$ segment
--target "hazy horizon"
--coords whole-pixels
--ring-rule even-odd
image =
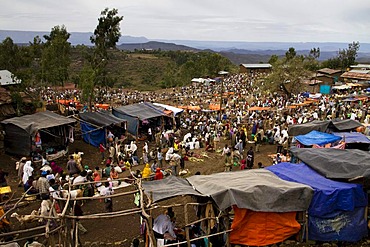
[[[330,42],[349,43],[356,40],[362,43],[370,43],[369,15],[370,11],[370,1],[364,0],[343,1],[329,0],[299,0],[295,1],[283,0],[278,1],[270,0],[251,1],[231,0],[226,4],[219,0],[204,0],[200,1],[190,0],[158,0],[154,1],[146,0],[125,1],[113,0],[108,2],[95,0],[81,0],[77,1],[65,0],[62,5],[58,2],[43,0],[18,0],[12,1],[0,0],[1,5],[0,14],[0,29],[4,30],[50,32],[51,28],[57,25],[65,25],[68,32],[91,32],[95,29],[100,12],[106,7],[118,9],[120,15],[124,16],[121,26],[122,35],[147,38],[153,40],[159,39],[168,40],[226,41],[239,42]]]

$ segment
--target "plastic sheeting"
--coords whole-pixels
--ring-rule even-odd
[[[43,131],[42,136],[43,141],[45,144],[45,137],[49,138],[61,145],[66,145],[66,137],[70,126],[73,126],[76,122],[76,120],[65,117],[49,111],[39,112],[31,115],[27,115],[20,117],[15,117],[2,121],[6,135],[4,146],[6,152],[17,155],[25,156],[29,156],[32,150],[32,139],[37,131]]]
[[[313,192],[311,188],[305,185],[286,181],[281,179],[271,172],[264,169],[256,169],[252,170],[246,170],[235,172],[226,172],[207,175],[197,175],[186,178],[196,190],[205,195],[211,196],[220,209],[223,210],[233,205],[255,211],[270,212],[282,212],[303,211],[307,209],[310,203]]]
[[[33,136],[37,131],[41,129],[45,129],[58,126],[71,124],[75,124],[76,120],[65,117],[49,111],[39,112],[31,115],[27,115],[20,117],[16,117],[5,120],[0,123],[5,124],[12,124],[17,126],[25,131],[30,135]]]
[[[294,146],[291,150],[292,154],[303,162],[308,165],[320,174],[330,179],[345,179],[366,178],[370,178],[370,154],[369,152],[353,149],[328,149],[324,148],[320,149],[304,148],[294,148]]]
[[[106,143],[106,132],[105,128],[97,129],[95,127],[83,122],[80,123],[82,134],[83,132],[82,136],[84,141],[96,147],[98,147],[100,144],[101,143],[105,145]]]
[[[368,137],[361,133],[357,132],[338,132],[332,134],[341,137],[344,142],[347,143],[365,143],[370,144],[370,141]]]
[[[115,117],[113,114],[107,111],[103,111],[99,112],[91,112],[79,113],[79,118],[87,122],[100,127],[105,127],[114,124],[120,124],[123,122],[125,122],[125,120],[120,118]]]
[[[362,124],[355,120],[349,119],[342,120],[338,119],[335,119],[331,120],[322,120],[324,121],[314,120],[314,121],[302,124],[290,125],[288,128],[288,132],[290,136],[294,136],[307,134],[313,130],[316,130],[322,132],[329,132],[329,133],[333,132],[344,131],[350,131],[357,128],[358,127],[363,126]]]
[[[318,131],[314,130],[304,135],[299,135],[295,137],[297,141],[306,146],[310,146],[315,144],[318,145],[324,145],[329,143],[333,143],[342,139],[341,137],[331,134],[325,133]]]
[[[271,212],[255,212],[250,210],[233,207],[235,215],[231,228],[234,230],[230,232],[230,243],[249,246],[265,246],[281,242],[299,232],[301,226],[296,220],[296,212],[275,213]]]
[[[136,136],[138,135],[137,131],[138,133],[139,122],[139,118],[134,116],[131,116],[120,111],[113,109],[112,112],[115,117],[120,118],[126,121],[127,121],[127,131],[132,135]]]
[[[171,198],[177,196],[188,195],[203,196],[190,185],[187,180],[179,177],[174,176],[170,176],[161,180],[147,181],[143,181],[144,192],[147,196],[152,197],[153,202],[157,202],[162,200]]]
[[[314,120],[314,121],[302,124],[290,125],[288,128],[288,132],[290,136],[294,136],[303,135],[315,130],[322,132],[326,132],[330,123],[330,121],[328,120],[322,121]]]
[[[314,194],[310,206],[308,210],[309,214],[308,239],[323,241],[358,241],[362,238],[367,235],[367,225],[364,216],[364,209],[367,204],[367,197],[361,185],[334,181],[327,179],[316,172],[305,164],[280,163],[266,168],[274,173],[282,179],[293,182],[301,183],[309,186],[314,189]]]

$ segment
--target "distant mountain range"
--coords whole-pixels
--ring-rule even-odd
[[[348,43],[330,42],[260,42],[224,41],[207,41],[185,40],[165,40],[163,39],[151,40],[144,37],[122,36],[119,41],[118,49],[133,51],[136,49],[157,50],[179,50],[190,51],[209,50],[218,52],[227,57],[235,64],[246,63],[252,63],[267,62],[272,55],[283,56],[290,47],[294,47],[298,54],[308,54],[310,49],[319,47],[321,52],[320,56],[320,60],[326,60],[336,56],[339,50],[348,48]],[[11,37],[15,43],[22,44],[32,42],[35,36],[42,37],[50,32],[24,31],[18,31],[0,30],[0,42],[7,37]],[[72,32],[69,41],[73,45],[83,44],[86,45],[91,45],[90,38],[92,32]],[[360,49],[357,61],[364,63],[370,63],[370,43],[360,43]]]

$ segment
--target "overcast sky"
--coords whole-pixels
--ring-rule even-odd
[[[52,27],[64,24],[69,32],[93,32],[97,24],[97,19],[100,13],[105,7],[118,9],[120,15],[124,16],[121,26],[122,35],[141,36],[151,39],[172,39],[219,41],[282,42],[347,42],[358,41],[362,43],[370,43],[370,0],[227,0],[88,0],[0,0],[0,30],[50,31]]]

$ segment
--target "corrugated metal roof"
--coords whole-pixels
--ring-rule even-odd
[[[349,67],[354,68],[363,68],[370,69],[370,64],[359,64],[357,65],[352,65]]]
[[[256,68],[265,69],[272,68],[272,65],[270,64],[241,64],[243,67],[251,69],[258,69]]]
[[[341,75],[342,78],[356,79],[361,80],[365,80],[369,81],[370,79],[370,74],[356,73],[349,71],[351,72],[346,72]]]
[[[333,74],[341,72],[341,70],[336,70],[328,68],[324,68],[317,71],[320,73],[327,74]]]
[[[362,70],[354,69],[348,72],[363,74],[370,74],[370,70]]]

